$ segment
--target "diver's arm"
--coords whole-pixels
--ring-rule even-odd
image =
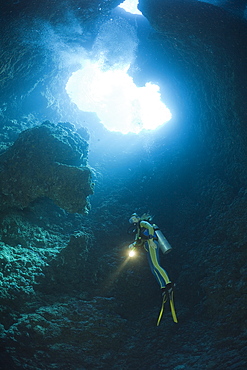
[[[140,227],[142,227],[148,230],[149,236],[154,237],[154,232],[155,234],[154,228],[149,222],[145,221],[141,221],[140,223]]]
[[[130,248],[142,247],[147,240],[143,239],[140,234],[140,228],[144,228],[148,230],[148,233],[151,240],[154,236],[154,232],[155,232],[153,227],[149,222],[145,221],[141,221],[139,226],[138,228],[138,232],[137,232],[135,237],[135,241],[129,245],[129,249]]]
[[[129,248],[133,248],[140,247],[143,245],[143,241],[140,239],[136,239],[134,242],[129,245]]]
[[[134,248],[139,247],[143,245],[143,241],[140,236],[140,230],[138,226],[138,230],[135,236],[135,238],[134,242],[129,245],[129,248]]]
[[[130,249],[132,249],[136,247],[136,242],[131,243],[128,247]]]

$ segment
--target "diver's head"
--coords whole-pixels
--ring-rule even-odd
[[[133,213],[130,218],[129,221],[130,224],[136,224],[140,221],[140,217],[135,213]]]

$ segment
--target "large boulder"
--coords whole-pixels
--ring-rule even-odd
[[[46,122],[41,125],[22,132],[14,144],[4,153],[0,157],[0,169],[1,173],[0,186],[0,193],[1,209],[16,208],[22,209],[28,206],[32,202],[40,198],[45,197],[50,198],[55,204],[69,212],[74,213],[84,213],[87,209],[88,205],[87,196],[93,193],[91,179],[91,170],[86,166],[87,160],[87,151],[88,143],[77,132],[73,131],[72,126],[68,124],[60,124],[56,125],[49,122]]]

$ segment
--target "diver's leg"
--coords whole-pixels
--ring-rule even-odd
[[[160,266],[159,261],[159,251],[158,247],[155,242],[149,241],[147,250],[148,252],[148,257],[151,270],[155,276],[162,290],[162,304],[161,308],[157,322],[157,326],[159,326],[164,310],[165,303],[169,298],[170,307],[173,319],[173,320],[176,324],[178,322],[175,310],[173,298],[173,294],[172,285],[170,280],[165,270]]]
[[[164,288],[167,284],[171,283],[171,282],[165,270],[160,266],[159,261],[159,252],[158,247],[154,242],[150,242],[149,245],[148,251],[150,264],[151,268],[152,271],[159,283],[161,288]]]

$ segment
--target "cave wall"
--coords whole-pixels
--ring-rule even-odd
[[[200,283],[195,287],[195,271],[192,270],[190,278],[182,272],[181,281],[185,292],[188,285],[197,290],[200,298],[205,300],[205,306],[212,315],[222,315],[219,309],[224,301],[234,300],[235,304],[224,309],[225,315],[219,320],[224,323],[227,315],[228,327],[243,329],[246,283],[245,271],[246,251],[246,239],[243,226],[246,221],[246,213],[240,205],[246,206],[246,115],[242,103],[246,97],[246,75],[244,71],[247,57],[245,44],[247,39],[245,22],[232,17],[226,12],[209,4],[192,1],[161,1],[153,2],[146,0],[141,0],[140,9],[157,31],[157,39],[164,53],[164,58],[176,71],[180,77],[181,91],[189,92],[191,100],[189,119],[185,120],[188,125],[188,131],[194,138],[191,148],[180,152],[183,158],[173,162],[172,166],[167,166],[169,183],[165,182],[167,174],[156,172],[156,182],[164,181],[163,197],[173,194],[171,205],[166,199],[164,210],[169,216],[161,216],[173,231],[170,236],[177,234],[173,240],[178,246],[180,254],[175,257],[185,260],[192,266],[197,265],[196,274]],[[178,181],[169,177],[170,171],[177,172]],[[240,314],[239,318],[235,317],[236,305]],[[181,266],[182,271],[190,270]],[[201,289],[206,289],[203,294]]]

